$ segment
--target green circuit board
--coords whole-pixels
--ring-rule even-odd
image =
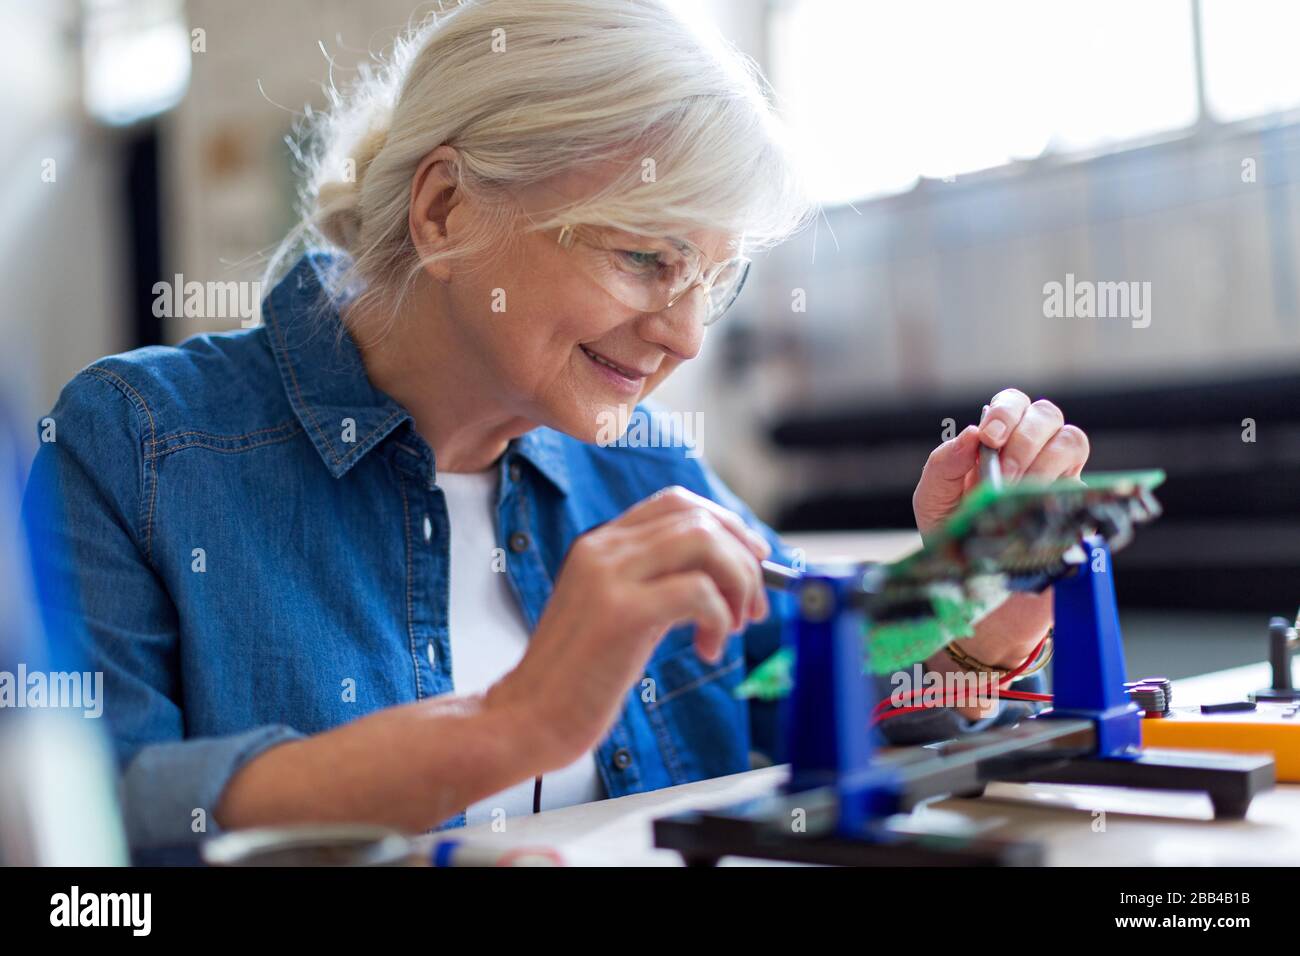
[[[1113,552],[1121,549],[1130,541],[1135,525],[1151,521],[1161,513],[1153,492],[1165,479],[1163,470],[1094,474],[1048,482],[1026,480],[998,488],[985,483],[977,486],[940,528],[925,537],[921,548],[884,566],[883,584],[870,597],[864,645],[865,671],[886,675],[921,661],[953,641],[972,636],[975,625],[1017,591],[1038,591],[1087,558],[1079,544],[1085,535],[1100,534]],[[785,695],[794,684],[794,650],[787,645],[756,667],[736,689],[736,696],[771,700]]]

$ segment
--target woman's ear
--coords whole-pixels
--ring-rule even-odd
[[[461,205],[462,193],[457,183],[458,153],[453,147],[442,145],[433,150],[421,160],[412,179],[408,222],[410,236],[414,247],[422,259],[448,250],[451,246],[452,211]],[[425,271],[436,280],[447,281],[451,275],[450,262],[444,258],[425,266]]]

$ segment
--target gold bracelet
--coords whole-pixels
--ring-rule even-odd
[[[962,668],[979,672],[990,673],[1000,676],[1009,672],[1005,669],[996,667],[979,661],[957,647],[957,641],[952,641],[944,648],[950,657]]]
[[[1001,675],[1009,674],[1014,668],[997,667],[980,661],[959,648],[956,641],[952,641],[945,648],[950,657],[960,666],[970,670]],[[1016,681],[1039,671],[1049,662],[1053,654],[1053,644],[1054,626],[1049,630],[1042,649],[1033,665],[1016,676]]]

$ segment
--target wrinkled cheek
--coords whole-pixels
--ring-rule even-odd
[[[563,415],[574,425],[581,421],[594,420],[599,398],[592,394],[592,385],[577,361],[586,361],[580,357],[554,367],[554,371],[536,381],[536,396],[554,412]]]

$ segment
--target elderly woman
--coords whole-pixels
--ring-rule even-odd
[[[477,0],[416,30],[315,128],[304,218],[275,259],[289,266],[264,301],[259,327],[106,358],[89,365],[64,390],[53,413],[59,437],[38,452],[31,481],[59,483],[64,516],[48,527],[43,572],[75,584],[93,667],[105,673],[105,706],[122,771],[129,835],[138,846],[178,843],[224,828],[298,821],[374,820],[417,832],[740,772],[774,751],[773,713],[732,695],[745,670],[777,647],[782,612],[764,591],[759,559],[791,560],[780,542],[688,447],[602,440],[603,431],[704,348],[705,329],[731,306],[749,269],[745,253],[786,239],[812,215],[754,69],[732,50],[689,29],[658,0]],[[1051,404],[1009,389],[993,397],[981,420],[933,450],[913,497],[921,532],[941,522],[974,483],[980,442],[998,449],[1008,478],[1078,476],[1087,456],[1087,438]],[[1028,656],[1050,626],[1050,597],[1019,596],[984,621],[962,649],[988,666],[1010,668]],[[936,740],[1018,718],[1007,703],[994,718],[972,707],[910,714],[881,726],[893,741]],[[943,651],[924,663],[938,672],[958,667]]]

